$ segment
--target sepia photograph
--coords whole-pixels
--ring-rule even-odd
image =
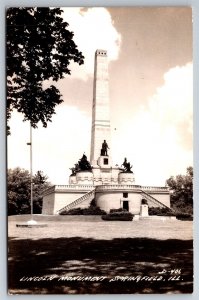
[[[86,294],[193,294],[193,288],[193,68],[192,7],[132,7],[9,7],[6,11],[7,131],[7,166],[8,286],[8,295]]]

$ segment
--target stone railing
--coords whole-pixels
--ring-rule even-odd
[[[86,190],[91,191],[89,190],[93,189],[94,186],[92,185],[81,185],[77,184],[79,185],[56,185],[55,187],[55,191],[64,190]]]
[[[43,192],[43,196],[50,194],[57,191],[59,192],[64,191],[62,192],[67,191],[79,191],[77,190],[82,191],[80,190],[89,191],[91,190],[95,187],[92,185],[55,185],[47,189]]]
[[[167,191],[168,193],[169,189],[168,187],[163,187],[149,186],[141,186],[141,189],[145,191],[145,190],[148,191]]]
[[[169,189],[166,187],[155,187],[151,186],[131,185],[111,184],[109,185],[99,185],[95,186],[96,190],[96,192],[100,192],[112,190],[131,190],[140,191],[140,190],[148,192],[169,192]],[[49,188],[42,194],[45,195],[58,191],[56,192],[67,191],[82,191],[82,190],[86,191],[90,191],[95,187],[92,185],[56,185],[54,186]]]
[[[96,187],[96,191],[98,192],[108,190],[141,190],[149,192],[167,192],[170,190],[166,187],[156,187],[150,186],[132,185],[122,185],[116,184],[118,185],[101,185]]]

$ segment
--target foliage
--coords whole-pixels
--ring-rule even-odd
[[[19,168],[14,169],[9,169],[7,174],[8,208],[8,215],[23,214],[30,214],[30,176],[29,171]],[[47,176],[43,175],[42,171],[38,171],[32,178],[33,182],[33,213],[37,214],[41,213],[42,207],[42,192],[51,185],[47,181]]]
[[[189,213],[178,213],[177,212],[176,217],[178,220],[188,221],[192,221],[193,219],[193,215]]]
[[[131,213],[124,209],[120,208],[118,209],[111,209],[109,214],[105,215],[106,216],[102,216],[103,221],[104,220],[111,221],[132,221],[133,217],[133,215]]]
[[[106,212],[95,205],[95,201],[91,201],[90,206],[87,208],[74,208],[68,211],[64,211],[59,214],[61,215],[106,215]]]
[[[82,215],[82,209],[80,208],[72,208],[74,209],[70,209],[69,211],[64,211],[60,212],[60,215]]]
[[[45,128],[48,121],[51,121],[51,117],[55,112],[55,106],[63,102],[59,90],[53,85],[45,89],[43,84],[45,80],[51,80],[56,81],[71,73],[69,65],[72,60],[80,65],[85,61],[82,53],[78,51],[77,47],[73,40],[74,34],[66,29],[69,23],[64,22],[61,16],[62,10],[59,8],[37,7],[12,7],[7,9],[7,102],[7,118],[11,118],[11,112],[15,109],[19,112],[23,113],[25,121],[30,120],[33,128],[37,127],[37,124],[40,120]]]
[[[130,213],[125,209],[121,208],[118,209],[110,209],[110,213],[108,214],[115,215],[124,215],[125,213],[125,215]]]
[[[186,175],[178,175],[175,177],[170,177],[167,181],[167,185],[169,186],[171,193],[171,207],[178,213],[187,213],[192,214],[193,212],[193,167],[188,167],[187,170]]]
[[[154,207],[149,207],[148,210],[149,215],[167,216],[175,216],[175,211],[174,213],[171,209],[164,207],[166,208]]]
[[[147,200],[143,198],[141,202],[141,204],[145,205],[149,205],[148,204]]]
[[[132,221],[133,219],[133,215],[126,214],[120,215],[122,214],[118,215],[120,214],[116,215],[108,214],[109,215],[104,215],[102,216],[102,220],[109,221]]]

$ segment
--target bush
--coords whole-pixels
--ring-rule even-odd
[[[153,207],[149,207],[148,211],[149,213],[149,215],[153,215],[164,216],[175,216],[175,214],[171,209],[167,208]]]
[[[109,214],[117,216],[120,215],[126,215],[130,213],[125,209],[121,208],[118,209],[110,209],[110,210]]]
[[[132,221],[133,217],[133,215],[129,213],[130,214],[122,215],[110,215],[112,214],[104,215],[103,214],[102,219],[108,221]]]
[[[91,206],[87,208],[74,208],[68,211],[64,211],[59,214],[61,215],[105,215],[106,213],[103,209],[102,211],[99,207],[93,206]]]
[[[193,206],[188,204],[188,205],[184,203],[178,203],[172,204],[171,202],[171,205],[172,209],[176,212],[176,216],[178,214],[182,214],[180,213],[185,214],[183,213],[187,214],[187,213],[191,215],[193,215]]]
[[[192,221],[193,219],[193,215],[192,215],[188,213],[178,213],[177,212],[176,217],[178,220],[182,220],[187,221],[185,220],[189,221]]]
[[[64,211],[60,212],[60,215],[82,215],[82,209],[80,208],[75,208],[73,209],[72,209],[68,211]]]
[[[146,199],[142,199],[141,204],[146,205],[148,205],[148,203]]]
[[[111,209],[109,214],[108,214],[104,216],[102,216],[103,221],[104,220],[111,221],[132,221],[133,217],[133,215],[126,210],[124,209],[121,208],[117,209]]]
[[[82,209],[83,215],[106,215],[106,212],[105,211],[100,209],[99,207],[91,206],[88,208]]]

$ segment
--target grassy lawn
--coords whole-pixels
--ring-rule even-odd
[[[54,217],[42,217],[42,221],[49,225],[45,228],[17,228],[15,224],[21,220],[25,221],[27,217],[9,217],[8,233],[9,237],[8,245],[9,249],[8,259],[9,267],[9,293],[14,294],[119,294],[144,293],[192,293],[193,267],[192,221],[151,221],[147,220],[128,222],[110,222],[102,221],[98,218],[79,220],[64,216]]]

